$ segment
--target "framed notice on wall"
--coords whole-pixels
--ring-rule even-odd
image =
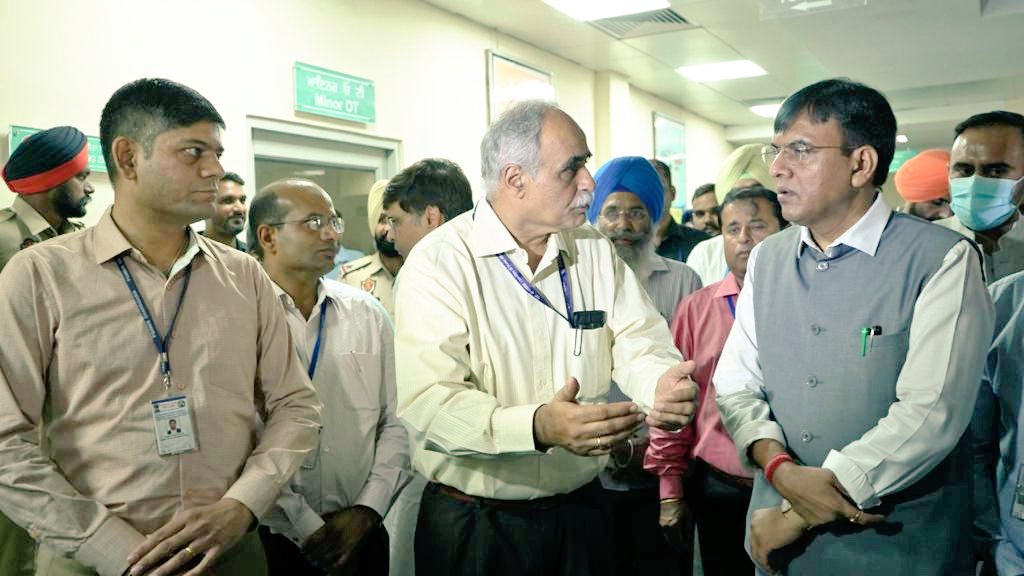
[[[487,49],[488,75],[488,121],[492,122],[511,105],[517,101],[528,99],[540,99],[553,101],[555,97],[551,74],[494,52]]]
[[[655,112],[653,118],[653,126],[655,157],[669,166],[673,184],[678,194],[672,204],[673,208],[685,209],[687,205],[686,187],[686,133],[684,124]]]

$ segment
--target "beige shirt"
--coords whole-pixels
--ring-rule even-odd
[[[284,535],[300,546],[325,523],[321,517],[356,505],[369,506],[382,517],[386,515],[398,493],[411,479],[407,432],[395,414],[396,402],[394,362],[394,338],[391,323],[381,306],[370,296],[356,289],[331,280],[321,280],[318,301],[308,318],[304,317],[290,296],[275,284],[275,291],[282,302],[298,355],[307,372],[319,337],[320,345],[313,383],[323,403],[323,425],[319,446],[310,454],[285,488],[271,512],[262,522],[274,532]],[[323,333],[319,335],[319,320],[322,307],[326,309]]]
[[[13,255],[20,250],[54,237],[81,229],[83,224],[67,220],[60,230],[54,230],[47,220],[20,196],[17,196],[9,208],[0,210],[0,272]]]
[[[390,317],[394,318],[394,300],[393,295],[395,278],[383,264],[378,254],[375,253],[341,265],[339,281],[350,286],[357,288],[371,295],[379,301]]]
[[[533,438],[533,413],[573,376],[580,382],[580,404],[606,403],[612,377],[646,412],[652,405],[658,377],[681,360],[664,321],[629,268],[616,256],[613,245],[591,225],[551,235],[544,255],[534,274],[527,265],[527,256],[485,200],[473,211],[457,217],[420,240],[401,270],[396,303],[396,344],[399,414],[410,430],[414,469],[429,479],[477,496],[523,500],[570,492],[595,478],[608,458],[575,456],[561,447],[538,453]],[[561,254],[568,272],[574,310],[605,310],[608,318],[603,328],[578,331],[570,328],[566,320],[527,294],[495,255],[504,253],[562,315],[566,307],[556,258]],[[574,354],[576,336],[582,338],[580,355]]]
[[[986,284],[990,285],[1000,279],[1020,271],[1024,270],[1024,217],[1017,215],[1017,220],[1008,232],[998,240],[996,252],[990,253],[983,253],[983,263]],[[967,237],[976,240],[975,232],[963,225],[956,215],[936,221],[935,223],[958,232]]]
[[[295,354],[284,315],[269,279],[254,258],[192,234],[190,248],[172,269],[169,280],[126,241],[107,211],[95,227],[62,236],[15,255],[0,278],[0,437],[0,499],[4,512],[40,541],[102,574],[120,575],[127,567],[127,553],[179,510],[213,503],[226,496],[242,502],[259,519],[316,442],[320,417],[317,397]],[[190,401],[199,450],[178,456],[158,456],[150,400],[166,397],[155,346],[113,258],[122,254],[161,335],[165,333],[183,285],[185,263],[193,262],[191,279],[169,348],[173,379]],[[257,434],[257,413],[267,422],[262,436]]]

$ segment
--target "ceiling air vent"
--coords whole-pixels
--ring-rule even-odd
[[[672,9],[660,10],[590,21],[591,24],[619,40],[694,28],[695,26]]]

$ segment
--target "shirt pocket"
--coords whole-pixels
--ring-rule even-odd
[[[209,386],[221,392],[244,399],[250,406],[254,399],[258,348],[256,342],[258,327],[254,318],[238,316],[219,316],[210,320],[205,328],[207,336],[203,346],[196,353],[196,357],[201,364],[196,371],[202,381],[194,384],[198,386]],[[188,386],[194,385],[189,381]]]
[[[341,384],[340,397],[342,408],[350,408],[365,413],[379,413],[381,406],[382,379],[380,355],[371,353],[349,352],[344,354],[339,363],[339,367],[341,371]]]

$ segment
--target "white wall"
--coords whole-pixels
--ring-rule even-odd
[[[224,166],[249,177],[249,136],[245,130],[247,116],[261,116],[378,135],[402,141],[402,166],[426,156],[444,156],[457,161],[471,178],[479,173],[479,142],[487,123],[485,50],[490,49],[552,73],[557,101],[575,118],[595,147],[595,72],[417,0],[175,0],[0,0],[0,15],[8,55],[0,61],[0,133],[12,124],[43,128],[69,123],[96,137],[102,105],[119,86],[142,76],[165,76],[195,88],[213,102],[226,120]],[[292,66],[296,60],[376,81],[376,124],[365,125],[293,112]],[[643,92],[632,90],[630,109],[615,113],[634,118],[625,137],[635,154],[648,156],[653,152],[651,111],[655,110],[688,124],[689,174],[702,182],[731,148],[724,140],[723,129]],[[86,223],[93,223],[114,197],[104,175],[93,176],[97,192]],[[0,206],[9,205],[14,195],[0,191]]]

